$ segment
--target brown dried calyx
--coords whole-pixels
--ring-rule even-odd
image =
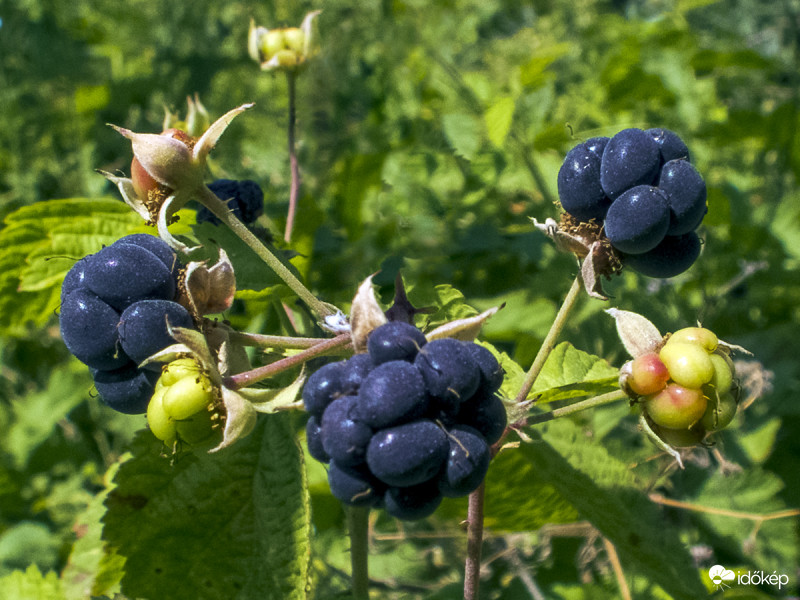
[[[609,279],[622,269],[622,262],[619,254],[612,246],[604,234],[603,225],[593,219],[587,222],[581,222],[567,213],[562,213],[559,223],[550,217],[543,223],[539,223],[535,218],[531,220],[537,228],[553,240],[559,251],[574,253],[581,263],[581,275],[586,291],[590,296],[604,300],[608,299],[602,288],[601,278]]]

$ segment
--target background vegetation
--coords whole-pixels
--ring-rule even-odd
[[[702,229],[704,254],[687,274],[663,283],[627,273],[606,285],[615,306],[644,314],[667,332],[698,321],[755,354],[748,381],[763,392],[721,437],[715,451],[697,450],[684,473],[664,472],[666,462],[640,434],[626,406],[605,408],[576,419],[577,445],[589,443],[635,469],[650,490],[689,503],[761,514],[800,506],[800,362],[800,191],[800,3],[795,0],[593,0],[329,1],[216,2],[3,0],[0,5],[0,214],[7,224],[0,231],[0,592],[28,584],[31,597],[87,597],[87,587],[111,597],[117,591],[113,556],[105,555],[98,570],[103,490],[144,419],[114,415],[94,397],[88,371],[69,356],[57,334],[58,278],[71,263],[63,257],[42,255],[41,242],[64,215],[34,211],[53,198],[118,198],[97,169],[128,172],[131,146],[105,124],[158,132],[166,107],[183,113],[186,95],[197,93],[214,118],[240,103],[255,101],[257,106],[235,121],[213,156],[213,177],[253,178],[264,186],[267,205],[261,224],[280,241],[289,197],[286,78],[261,73],[245,53],[249,19],[266,26],[299,24],[306,12],[321,7],[322,53],[298,80],[298,131],[302,183],[300,209],[292,244],[293,262],[319,298],[345,307],[362,279],[374,271],[384,301],[390,301],[395,277],[400,269],[418,303],[442,301],[442,284],[452,285],[478,310],[503,302],[507,305],[485,328],[482,336],[525,368],[529,365],[577,269],[571,256],[559,255],[528,219],[556,216],[556,173],[566,151],[580,140],[630,127],[667,127],[682,135],[709,187],[709,212]],[[616,598],[621,592],[597,531],[580,523],[596,514],[538,478],[530,463],[504,458],[490,475],[483,592],[486,598]],[[458,598],[465,541],[459,526],[464,506],[453,502],[424,522],[402,527],[381,515],[376,520],[371,569],[381,597]],[[747,593],[785,597],[798,592],[798,519],[755,522],[673,508],[662,515],[693,553],[685,572],[715,564],[791,575],[793,590],[749,587]],[[321,468],[308,465],[314,534],[311,551],[314,588],[332,595],[348,586],[343,512],[326,491]],[[563,338],[618,367],[626,358],[602,303],[585,297]],[[245,291],[229,317],[238,327],[267,332],[282,330],[277,292],[271,288]],[[636,598],[669,597],[634,567],[625,573]],[[23,207],[32,207],[22,236],[7,234]],[[721,470],[719,455],[739,466],[733,473]]]

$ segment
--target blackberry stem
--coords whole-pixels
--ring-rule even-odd
[[[624,399],[629,399],[628,395],[620,389],[611,392],[580,401],[564,407],[533,416],[527,419],[525,424],[529,426],[541,423],[589,409],[597,407]]]
[[[285,232],[284,237],[285,242],[290,243],[298,199],[300,182],[298,158],[296,152],[295,134],[296,128],[296,82],[297,76],[294,71],[287,71],[288,99],[288,118],[287,137],[291,176],[289,205]]]
[[[483,535],[484,513],[485,481],[469,495],[467,521],[467,557],[465,565],[464,588],[464,600],[478,600],[480,577],[480,570]]]
[[[369,600],[368,554],[369,508],[351,506],[346,509],[350,544],[352,588],[352,600]]]
[[[528,372],[521,388],[516,398],[516,403],[521,403],[526,400],[548,357],[555,346],[556,339],[564,328],[567,318],[579,297],[582,286],[580,273],[574,280],[571,287],[566,296]]]
[[[207,186],[200,186],[197,191],[198,195],[198,200],[226,225],[260,257],[284,282],[320,319],[336,314],[336,308],[317,299],[295,276],[230,210]]]
[[[351,343],[350,333],[345,333],[335,337],[324,340],[296,354],[257,368],[224,378],[223,383],[227,388],[234,390],[242,388],[263,380],[304,363],[312,358],[326,354],[344,347]]]

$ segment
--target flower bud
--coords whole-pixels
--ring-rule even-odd
[[[268,29],[251,23],[248,38],[248,52],[252,59],[259,63],[263,70],[280,70],[293,71],[300,67],[317,52],[315,29],[315,20],[320,11],[314,11],[307,14],[300,27],[294,27],[279,29]]]

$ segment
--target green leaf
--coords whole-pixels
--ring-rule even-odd
[[[631,471],[629,466],[610,455],[605,447],[583,434],[576,425],[564,418],[535,428],[531,427],[525,430],[533,441],[521,444],[520,451],[530,461],[539,477],[551,485],[606,537],[615,545],[624,568],[630,566],[662,587],[676,599],[694,599],[705,596],[706,592],[693,565],[691,556],[675,530],[665,526],[664,516],[643,491],[647,487]]]
[[[510,130],[513,118],[515,107],[515,101],[513,97],[506,96],[499,99],[487,109],[484,115],[485,124],[489,139],[494,146],[501,148]]]
[[[76,406],[88,398],[92,385],[86,367],[73,361],[53,372],[46,388],[26,395],[11,402],[13,418],[11,423],[4,433],[0,446],[11,455],[17,468],[23,468],[27,463],[32,453],[51,436],[58,423],[62,419]]]
[[[214,454],[180,454],[172,461],[160,455],[160,445],[151,434],[143,432],[134,441],[134,457],[122,465],[115,479],[117,487],[107,497],[104,536],[114,551],[126,559],[123,593],[131,597],[162,597],[167,588],[172,600],[261,599],[289,600],[305,598],[308,573],[310,524],[308,491],[306,487],[302,454],[295,438],[289,414],[263,416],[254,432],[231,447]]]
[[[758,525],[755,521],[703,512],[700,518],[710,524],[716,533],[723,538],[725,547],[743,552],[743,558],[753,561],[759,568],[771,572],[776,569],[780,573],[788,571],[787,565],[797,564],[800,557],[800,535],[792,523],[797,517],[764,521]],[[706,478],[693,501],[708,508],[743,512],[756,516],[792,509],[781,498],[780,493],[785,486],[779,477],[757,467],[750,467],[746,471],[730,474],[718,470]]]
[[[268,265],[261,260],[256,253],[227,227],[223,225],[218,226],[206,222],[194,225],[193,230],[195,235],[207,249],[207,256],[213,263],[216,259],[218,254],[217,247],[224,248],[233,265],[236,278],[237,290],[250,290],[261,291],[271,287],[282,286],[283,282]],[[284,253],[267,243],[270,249],[295,276],[300,277],[299,273],[288,260],[293,254],[289,252]]]
[[[121,201],[105,198],[95,199],[75,198],[39,202],[19,209],[4,218],[5,227],[0,230],[0,333],[19,335],[26,335],[28,325],[42,326],[53,316],[59,304],[61,282],[74,263],[83,256],[96,252],[120,237],[141,229],[142,220]]]
[[[49,572],[44,576],[35,565],[31,565],[24,571],[16,571],[0,579],[0,600],[66,600],[59,578],[55,572]]]
[[[457,155],[464,157],[468,160],[472,160],[476,155],[481,145],[482,141],[483,127],[479,120],[475,117],[467,113],[449,113],[442,116],[442,125],[446,139]]]
[[[533,387],[530,396],[538,395],[537,403],[542,403],[575,398],[594,396],[618,389],[618,370],[602,359],[577,349],[568,342],[562,342],[554,348],[548,357],[542,370]]]
[[[80,599],[104,595],[112,597],[119,592],[119,583],[123,575],[124,559],[112,552],[104,553],[104,542],[102,538],[102,525],[101,520],[105,512],[106,490],[93,498],[86,509],[79,517],[73,527],[77,535],[77,539],[72,547],[67,564],[61,577],[68,598]]]
[[[484,515],[484,526],[494,533],[528,531],[534,531],[549,523],[564,523],[573,522],[578,519],[578,512],[551,484],[540,477],[533,465],[519,452],[514,449],[501,451],[492,461],[486,479]],[[437,512],[438,517],[462,520],[467,512],[467,497],[446,500]]]
[[[58,549],[60,540],[46,525],[32,521],[21,521],[4,531],[0,537],[0,574],[5,574],[16,569],[21,569],[33,564],[37,565],[43,568],[55,568],[58,563]]]

